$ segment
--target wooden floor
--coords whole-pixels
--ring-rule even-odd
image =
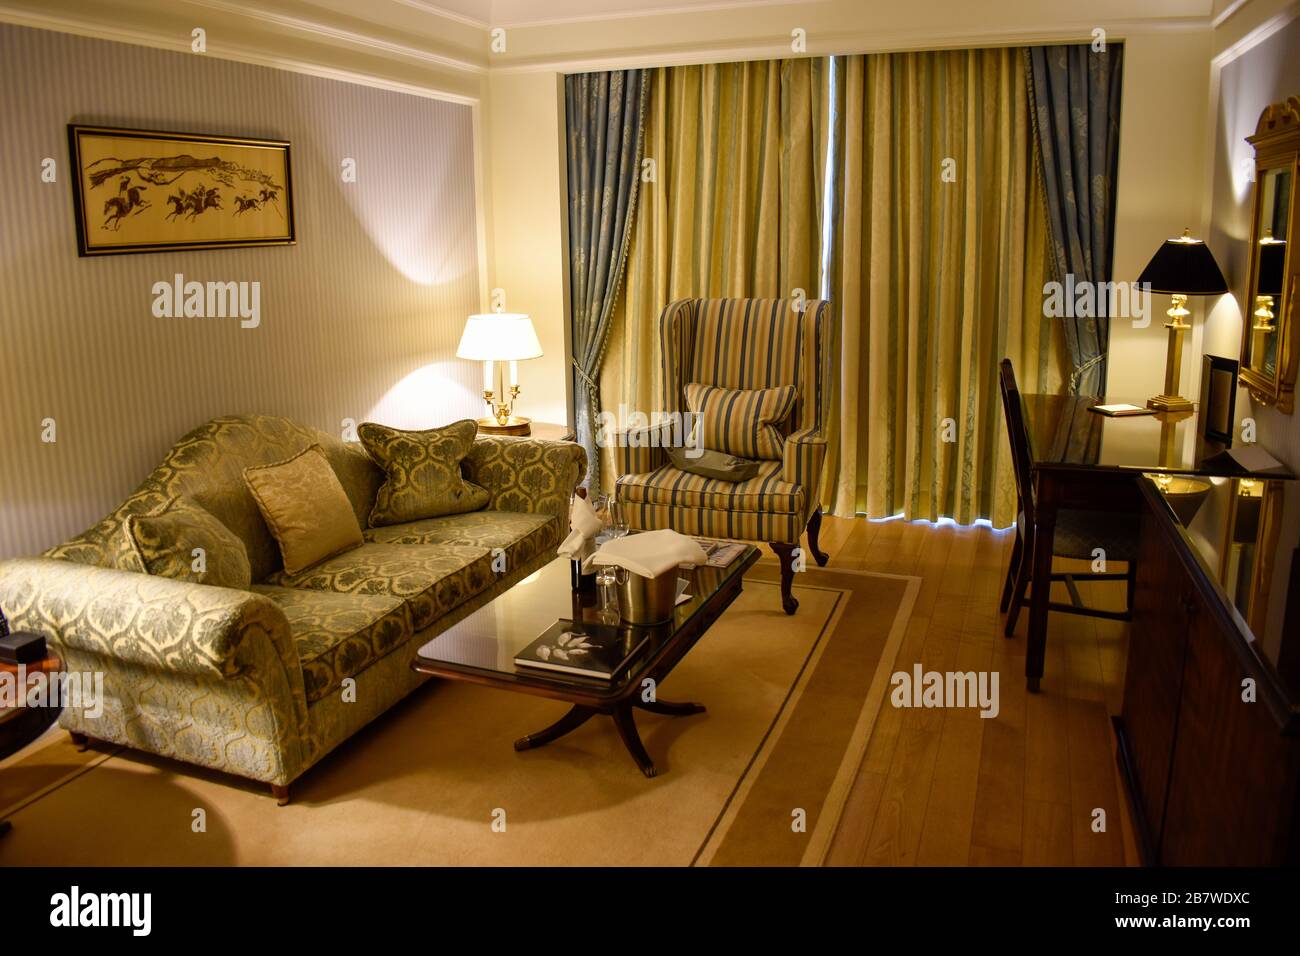
[[[885,701],[828,858],[829,865],[1135,865],[1137,856],[1114,759],[1109,720],[1121,701],[1128,624],[1059,613],[1050,614],[1046,667],[1040,694],[1027,693],[1023,674],[1028,610],[1022,611],[1014,639],[1004,638],[998,603],[1014,534],[985,527],[827,517],[822,526],[821,543],[833,566],[920,576],[922,588],[894,669],[910,671],[916,661],[927,671],[999,671],[1001,710],[997,718],[982,719],[976,709],[901,709]],[[1123,608],[1124,583],[1080,583],[1083,601],[1098,606]],[[1105,810],[1105,832],[1094,829],[1095,810]],[[1069,562],[1058,562],[1057,570],[1069,570]]]

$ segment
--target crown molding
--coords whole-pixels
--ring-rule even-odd
[[[374,49],[387,54],[401,56],[444,67],[480,75],[486,74],[488,66],[467,60],[435,53],[293,16],[251,8],[226,0],[185,0],[188,4],[211,9],[254,20],[269,23],[298,32],[342,42],[351,45]]]
[[[479,97],[356,71],[309,62],[236,45],[209,42],[207,56],[314,76],[464,105],[476,106],[479,102]],[[196,55],[191,53],[188,37],[179,39],[174,33],[162,33],[110,25],[81,18],[42,14],[0,5],[0,22],[21,26]]]
[[[482,19],[450,10],[425,0],[393,0],[393,2],[468,26],[484,30],[490,29],[491,25],[488,20]]]
[[[696,13],[719,12],[743,8],[749,10],[760,7],[775,6],[792,6],[795,0],[716,0],[716,2],[701,4],[684,4],[673,7],[577,14],[567,16],[498,22],[494,20],[491,26],[512,29],[572,25],[576,24],[669,16],[684,16]],[[828,0],[802,0],[802,5],[809,6],[826,2]],[[419,4],[422,0],[396,0],[401,3]]]
[[[1257,26],[1213,56],[1211,62],[1213,68],[1217,70],[1248,52],[1288,25],[1300,15],[1300,3],[1282,11]],[[1216,21],[1216,25],[1226,20],[1227,16],[1222,16]],[[1224,13],[1236,12],[1235,6]]]
[[[875,53],[1089,42],[1097,22],[1081,22],[1057,26],[1026,27],[1014,30],[995,28],[944,34],[921,28],[879,32],[862,30],[839,32],[827,37],[810,34],[806,56],[849,55]],[[561,56],[491,66],[491,75],[539,72],[583,72],[603,70],[689,65],[792,57],[788,37],[774,37],[771,42],[756,45],[750,40],[671,51],[642,53],[612,51],[598,56]],[[1133,18],[1106,22],[1107,39],[1120,43],[1130,35],[1156,32],[1211,31],[1210,16],[1148,20]]]

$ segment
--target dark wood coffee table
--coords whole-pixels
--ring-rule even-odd
[[[702,704],[668,702],[656,693],[663,680],[741,592],[744,572],[757,561],[759,550],[751,545],[726,568],[702,567],[680,573],[690,579],[690,600],[676,606],[673,621],[653,627],[622,626],[648,634],[647,647],[621,672],[608,681],[560,674],[516,665],[513,657],[559,619],[599,622],[592,596],[576,594],[570,586],[570,562],[564,557],[555,560],[420,648],[411,666],[420,673],[563,701],[572,705],[569,711],[551,726],[515,740],[514,747],[520,751],[545,745],[576,729],[597,714],[611,716],[622,741],[646,777],[656,776],[656,769],[639,736],[633,716],[634,708],[677,717],[704,712]]]
[[[42,734],[59,716],[63,706],[26,707],[25,689],[21,689],[12,706],[0,706],[0,759],[12,755]],[[23,665],[23,672],[27,675],[42,673],[50,677],[59,673],[62,667],[60,660],[51,654],[43,660]],[[11,676],[5,679],[15,679],[20,670],[18,665],[0,662],[0,670]],[[8,831],[11,825],[9,820],[0,820],[0,836]]]

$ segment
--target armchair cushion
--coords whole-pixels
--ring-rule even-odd
[[[676,447],[667,449],[667,455],[672,465],[679,470],[702,476],[736,483],[746,481],[756,476],[761,465],[757,460],[744,459],[721,452],[700,449],[695,451],[689,449]]]
[[[762,461],[754,478],[740,482],[704,477],[679,470],[671,465],[666,465],[648,474],[626,475],[618,480],[618,494],[621,501],[631,504],[641,503],[676,507],[748,513],[788,514],[799,515],[803,513],[804,493],[802,488],[784,481],[782,477],[782,461]]]
[[[722,452],[744,458],[777,460],[782,456],[783,436],[781,425],[789,418],[798,396],[798,390],[792,385],[755,389],[734,389],[696,383],[686,385],[685,396],[688,410],[700,416],[698,444],[705,449]]]

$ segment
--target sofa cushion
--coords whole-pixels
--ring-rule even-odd
[[[491,552],[481,547],[454,545],[414,545],[368,543],[327,560],[297,575],[277,573],[268,583],[278,586],[348,594],[380,594],[400,599],[410,608],[413,630],[421,630],[492,584],[495,578],[491,565]]]
[[[358,427],[358,434],[366,450],[387,475],[377,494],[368,522],[371,527],[384,526],[444,515],[468,512],[483,508],[488,503],[489,495],[485,489],[464,479],[460,467],[474,444],[477,426],[473,420],[468,419],[438,428],[421,431],[404,431],[373,423],[364,423]]]
[[[470,546],[489,550],[503,549],[506,559],[505,572],[520,567],[548,549],[554,549],[560,538],[560,525],[557,517],[546,514],[529,514],[514,512],[479,511],[470,513],[428,519],[380,528],[370,529],[364,533],[367,540],[378,543]]]
[[[618,480],[618,496],[625,503],[641,503],[747,513],[803,514],[805,496],[803,488],[783,481],[781,461],[761,461],[756,476],[744,482],[733,482],[699,476],[665,465],[652,472],[621,476]]]
[[[314,444],[320,445],[361,521],[365,520],[383,475],[358,443],[350,444],[279,417],[264,414],[215,418],[181,438],[140,486],[119,507],[86,532],[46,552],[45,556],[104,567],[117,567],[125,544],[122,528],[127,516],[155,511],[184,494],[210,512],[245,544],[253,581],[264,581],[281,566],[279,548],[242,476],[246,467],[280,461]]]
[[[370,594],[340,594],[324,591],[257,585],[252,590],[269,598],[285,613],[298,654],[308,703],[312,703],[338,689],[345,678],[353,677],[404,643],[413,633],[410,610],[400,598]]]
[[[154,513],[127,516],[123,532],[126,539],[125,554],[131,557],[121,568],[195,583],[246,590],[251,582],[251,572],[245,545],[212,514],[186,497],[179,497]]]
[[[346,493],[318,444],[312,446],[280,462],[250,467],[244,470],[244,478],[279,546],[285,573],[298,573],[325,559],[360,545],[363,541],[361,529]]]

